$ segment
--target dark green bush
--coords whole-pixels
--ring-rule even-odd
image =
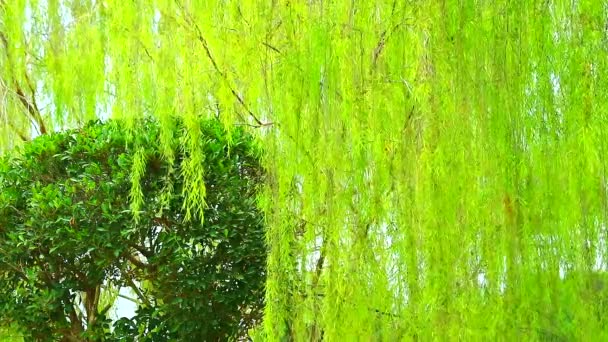
[[[133,141],[125,141],[125,131],[117,121],[89,123],[85,128],[40,137],[25,145],[22,151],[3,158],[0,164],[0,324],[17,324],[27,340],[46,341],[122,340],[153,341],[173,340],[188,341],[210,341],[238,337],[260,319],[263,302],[265,275],[265,250],[262,216],[255,203],[256,190],[264,176],[252,138],[242,130],[233,129],[230,144],[222,127],[217,121],[201,121],[201,147],[205,154],[204,168],[207,193],[203,224],[196,220],[184,221],[181,164],[187,153],[176,148],[173,168],[160,156],[158,125],[150,120],[138,123],[139,132]],[[108,317],[108,308],[99,298],[100,292],[108,283],[123,287],[135,287],[141,303],[135,317],[111,322]],[[137,222],[129,209],[134,144],[145,148],[146,171],[140,183],[144,199]],[[176,141],[183,137],[184,127],[176,122],[174,129]]]

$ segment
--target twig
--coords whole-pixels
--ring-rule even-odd
[[[403,318],[402,316],[394,313],[385,311],[375,308],[371,307],[367,307],[367,309],[377,314],[389,317],[396,318]],[[314,296],[321,298],[325,297],[325,293],[315,293]],[[309,296],[305,293],[301,293],[301,297],[305,298]],[[348,300],[342,298],[342,302],[348,304]]]
[[[21,140],[25,142],[31,140],[23,133],[9,120],[7,120],[7,122],[11,129],[18,135]]]
[[[35,103],[29,100],[26,96],[22,89],[16,81],[13,81],[16,91],[17,96],[22,105],[26,108],[32,122],[36,124],[40,134],[46,134],[47,132],[46,128],[44,124],[41,116]]]
[[[150,265],[143,262],[138,259],[134,256],[129,253],[127,253],[126,256],[127,259],[133,264],[140,269],[145,269],[149,268]]]
[[[267,124],[263,123],[250,109],[242,97],[234,88],[231,84],[228,78],[226,73],[221,70],[216,61],[211,51],[207,41],[203,35],[201,30],[192,17],[182,5],[179,0],[175,0],[177,5],[185,15],[185,18],[189,25],[193,28],[196,34],[196,37],[203,47],[207,56],[216,72],[219,74],[226,83],[232,94],[239,103],[247,112],[250,117],[254,120],[257,125],[256,127],[260,127],[267,126]]]
[[[374,50],[373,57],[372,62],[373,60],[373,68],[375,68],[377,63],[377,60],[382,52],[384,48],[386,43],[392,34],[398,29],[401,24],[400,23],[395,25],[395,26],[388,30],[386,30],[381,33],[380,38]]]
[[[280,54],[281,52],[280,50],[273,46],[265,42],[262,42],[263,45],[276,52]]]
[[[260,125],[256,125],[245,123],[236,123],[233,125],[238,126],[245,126],[257,128],[261,127],[272,126],[276,124],[272,122],[268,122]]]

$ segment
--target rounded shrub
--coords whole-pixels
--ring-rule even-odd
[[[241,129],[225,130],[216,120],[200,120],[199,150],[203,152],[204,183],[206,188],[204,220],[186,219],[184,200],[189,188],[184,187],[185,172],[182,163],[189,159],[188,151],[180,150],[177,143],[187,134],[183,124],[177,120],[172,130],[174,145],[172,162],[167,162],[167,151],[161,152],[159,125],[150,119],[136,123],[137,133],[129,132],[117,121],[93,122],[80,129],[42,136],[24,145],[21,150],[4,157],[0,163],[0,324],[18,324],[26,340],[56,341],[114,340],[161,341],[165,340],[204,341],[224,340],[241,336],[260,319],[263,305],[266,254],[262,215],[256,206],[256,193],[264,175],[253,138]],[[130,287],[139,304],[135,317],[111,320],[109,313],[118,288]],[[135,220],[130,206],[133,184],[140,188],[142,197]],[[134,178],[133,166],[136,161],[144,173]]]

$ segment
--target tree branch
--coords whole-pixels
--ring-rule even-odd
[[[129,244],[129,246],[133,248],[147,258],[149,258],[153,256],[153,253],[150,251],[136,244]]]
[[[86,295],[85,302],[85,307],[87,318],[87,328],[91,328],[95,323],[97,319],[97,313],[100,295],[100,286],[98,285],[90,288],[85,291]]]
[[[40,134],[46,134],[47,132],[46,126],[44,124],[42,118],[35,102],[29,100],[16,80],[14,82],[15,92],[18,98],[22,105],[26,108],[29,115],[30,119],[37,127]]]
[[[81,320],[78,315],[73,305],[67,305],[67,309],[69,310],[69,315],[71,327],[69,335],[64,336],[65,341],[81,341],[78,337],[84,330]]]
[[[141,261],[134,256],[130,254],[126,254],[125,257],[133,264],[138,268],[141,269],[146,269],[150,267],[150,265]]]
[[[9,126],[22,141],[25,142],[30,140],[29,137],[28,137],[23,133],[9,120],[7,120],[7,122]]]
[[[25,108],[31,121],[36,125],[40,134],[47,134],[47,129],[41,115],[37,104],[35,100],[35,89],[29,77],[25,71],[24,76],[32,93],[32,97],[30,101],[16,79],[13,78],[14,93],[15,93],[19,101]],[[0,40],[4,46],[5,55],[10,63],[10,55],[8,37],[2,32],[0,32]],[[22,139],[23,139],[23,134],[18,133]]]
[[[244,108],[250,117],[254,120],[258,127],[268,126],[268,124],[263,123],[250,109],[243,99],[237,92],[231,84],[225,72],[220,69],[211,51],[207,41],[202,33],[201,29],[196,23],[193,18],[190,14],[178,0],[174,1],[184,14],[185,19],[190,26],[194,29],[196,36],[197,40],[201,43],[206,54],[216,72],[220,75],[223,80],[228,86],[232,94],[243,108]]]

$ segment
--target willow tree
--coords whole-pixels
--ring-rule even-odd
[[[206,162],[197,142],[196,116],[218,116],[225,125],[246,125],[260,137],[270,175],[260,204],[266,212],[269,253],[264,336],[274,341],[289,333],[295,340],[406,339],[499,337],[506,339],[576,338],[583,339],[607,337],[602,301],[596,300],[601,289],[589,275],[606,270],[606,215],[608,207],[605,154],[607,125],[607,10],[600,0],[558,1],[255,1],[126,1],[11,0],[2,4],[0,31],[6,53],[2,57],[2,147],[7,148],[33,131],[61,129],[92,115],[120,117],[134,130],[137,116],[155,116],[162,124],[160,146],[170,146],[174,137],[170,128],[175,117],[184,118],[186,135],[179,141],[188,157],[181,165],[191,219],[200,219],[206,193],[200,164]],[[131,206],[135,213],[142,199],[134,185]],[[163,156],[170,163],[175,158],[168,147]]]

